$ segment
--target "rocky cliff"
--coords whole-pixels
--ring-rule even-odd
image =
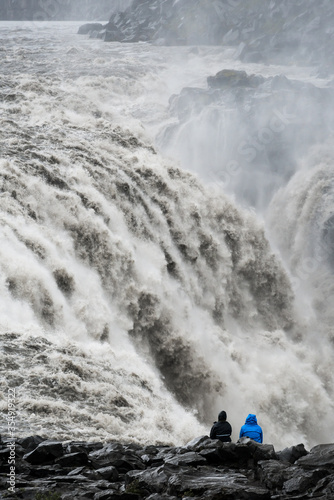
[[[113,13],[105,30],[102,35],[106,41],[136,42],[141,41],[151,41],[162,44],[194,44],[233,45],[238,48],[238,55],[241,59],[251,62],[277,62],[330,65],[334,64],[333,48],[334,32],[334,3],[330,0],[296,0],[292,2],[288,0],[250,0],[246,2],[239,0],[164,0],[133,0],[132,5],[123,12]]]
[[[135,444],[49,441],[36,435],[15,441],[9,440],[0,445],[0,483],[4,498],[69,500],[82,498],[96,500],[175,500],[180,499],[205,500],[270,500],[305,500],[311,498],[322,500],[333,498],[334,486],[334,444],[318,445],[307,452],[302,444],[276,452],[271,444],[259,444],[248,438],[242,438],[236,443],[225,443],[202,436],[181,447],[152,445],[140,446]]]

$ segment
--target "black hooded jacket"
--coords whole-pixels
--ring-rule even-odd
[[[211,429],[210,434],[210,438],[213,439],[218,439],[223,442],[231,442],[232,427],[231,426],[226,420],[221,418],[223,413],[226,415],[225,412],[222,412],[219,415],[219,421],[214,423],[214,424]]]

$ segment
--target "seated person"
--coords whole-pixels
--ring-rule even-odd
[[[218,422],[214,422],[214,424],[211,429],[210,434],[210,438],[213,439],[218,439],[223,442],[231,442],[232,427],[231,426],[226,420],[227,416],[225,411],[221,411],[218,416]]]
[[[246,419],[245,423],[241,428],[239,438],[244,437],[248,437],[253,440],[257,442],[262,443],[263,441],[263,433],[261,427],[257,424],[257,420],[256,415],[250,413]]]

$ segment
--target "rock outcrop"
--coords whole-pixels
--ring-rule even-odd
[[[15,466],[11,471],[9,463],[13,456],[13,442],[9,440],[2,442],[0,450],[0,483],[4,498],[28,499],[43,498],[63,499],[82,498],[97,500],[154,500],[186,498],[213,500],[237,500],[241,499],[262,500],[277,499],[284,500],[316,498],[325,500],[332,497],[334,490],[334,444],[318,445],[307,452],[302,444],[277,452],[271,444],[259,444],[247,438],[243,438],[236,443],[222,443],[204,436],[195,439],[184,446],[176,447],[160,445],[141,446],[136,444],[73,442],[62,442],[48,441],[36,435],[15,441]]]
[[[333,25],[334,17],[334,6],[332,0],[320,0],[316,3],[312,0],[295,1],[285,0],[275,0],[263,2],[252,0],[245,2],[238,0],[215,0],[211,2],[203,0],[133,0],[132,5],[122,12],[112,14],[109,23],[100,35],[107,41],[135,42],[142,41],[152,41],[158,44],[187,45],[198,44],[231,45],[236,47],[236,54],[243,60],[251,62],[266,62],[295,63],[299,61],[305,64],[316,64],[325,68],[334,65],[333,47],[334,35]]]

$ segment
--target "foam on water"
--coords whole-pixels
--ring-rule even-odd
[[[156,82],[170,70],[167,49],[143,44],[124,46],[74,38],[69,25],[55,24],[20,32],[4,24],[0,36],[7,37],[5,70],[0,79],[0,91],[3,98],[1,118],[2,142],[0,165],[0,266],[2,371],[8,386],[16,387],[20,434],[37,433],[54,437],[96,439],[108,438],[144,442],[183,442],[207,432],[218,411],[224,406],[234,429],[234,440],[248,412],[257,413],[267,441],[283,447],[303,441],[306,445],[329,439],[333,389],[329,355],[309,347],[307,329],[299,318],[290,281],[278,257],[273,254],[262,227],[251,213],[239,209],[217,186],[204,186],[197,178],[155,152],[143,123],[151,132],[166,110],[163,96],[151,124],[146,106],[159,100]],[[223,55],[205,48],[208,59],[220,65]],[[154,82],[154,99],[149,97],[150,77]],[[1,405],[7,407],[4,386]],[[170,93],[167,85],[161,94]]]

